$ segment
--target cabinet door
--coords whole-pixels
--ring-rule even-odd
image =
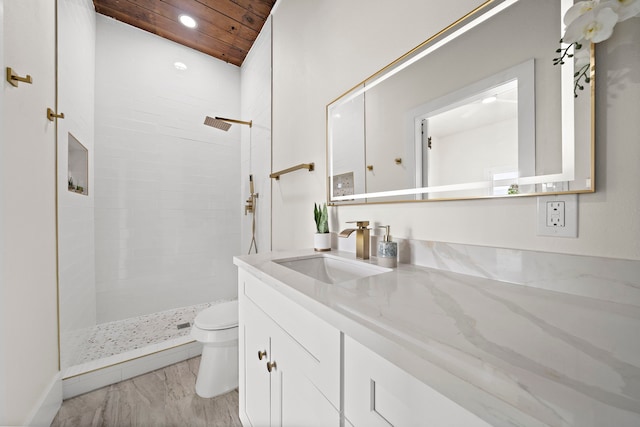
[[[282,426],[299,427],[312,426],[327,427],[340,425],[339,401],[340,383],[340,332],[274,291],[247,272],[239,269],[239,297],[240,417],[245,427]],[[259,352],[266,352],[266,356],[259,358]]]
[[[314,382],[313,372],[317,371],[318,360],[294,340],[284,331],[284,330],[280,329],[271,334],[272,344],[272,357],[276,365],[272,372],[271,402],[272,426],[294,427],[315,426],[321,427],[340,426],[339,410],[332,405]]]
[[[240,338],[241,342],[240,361],[240,411],[244,410],[246,417],[252,427],[262,427],[270,425],[270,396],[271,390],[270,375],[266,365],[271,356],[270,330],[275,326],[266,315],[248,300],[240,298],[239,302],[240,306]]]
[[[311,356],[315,363],[307,365],[308,369],[305,374],[322,394],[327,399],[337,408],[340,404],[340,397],[341,335],[340,331],[253,276],[245,271],[239,270],[242,296],[251,301],[265,313],[280,329],[284,330],[291,340],[304,350]]]
[[[357,427],[395,426],[482,427],[489,427],[488,423],[420,381],[398,367],[352,339],[345,336],[344,345],[344,402],[345,416],[350,423]]]

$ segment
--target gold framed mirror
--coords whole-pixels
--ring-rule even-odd
[[[574,97],[574,63],[570,60],[563,66],[553,65],[563,30],[562,16],[574,2],[570,0],[489,0],[328,104],[326,110],[327,128],[328,202],[332,205],[525,196],[544,194],[594,192],[594,108],[595,62],[593,45],[590,49],[591,85]]]

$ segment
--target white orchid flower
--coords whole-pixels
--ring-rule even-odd
[[[585,13],[594,9],[598,6],[600,0],[590,0],[588,1],[580,1],[576,3],[568,9],[564,16],[563,23],[568,26],[577,18]]]
[[[561,41],[568,44],[556,50],[559,56],[553,59],[554,66],[565,64],[565,59],[573,58],[574,76],[574,96],[578,97],[578,91],[583,90],[585,85],[590,84],[590,78],[588,74],[590,61],[590,47],[583,48],[583,43],[596,43],[608,39],[612,34],[616,23],[638,16],[640,17],[640,0],[588,0],[579,1],[569,8],[565,14],[563,21],[566,26],[564,36]]]
[[[610,7],[598,7],[584,13],[573,20],[570,25],[566,28],[563,40],[566,43],[574,43],[584,40],[595,43],[608,39],[612,34],[615,25],[618,21],[618,16]]]
[[[603,6],[611,8],[618,16],[618,22],[620,22],[636,16],[640,16],[640,0],[610,0],[603,3]]]

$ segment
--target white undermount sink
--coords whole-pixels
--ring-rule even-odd
[[[329,284],[335,284],[355,279],[367,277],[392,271],[391,269],[371,264],[362,261],[346,259],[326,254],[319,254],[306,257],[299,257],[273,260],[273,262],[303,274],[316,280]]]

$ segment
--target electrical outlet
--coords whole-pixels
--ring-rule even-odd
[[[538,196],[537,229],[537,234],[541,236],[570,237],[578,237],[577,213],[578,209],[578,194],[562,194],[564,195]]]
[[[565,227],[565,201],[552,201],[550,202],[546,202],[546,223],[547,227]]]

